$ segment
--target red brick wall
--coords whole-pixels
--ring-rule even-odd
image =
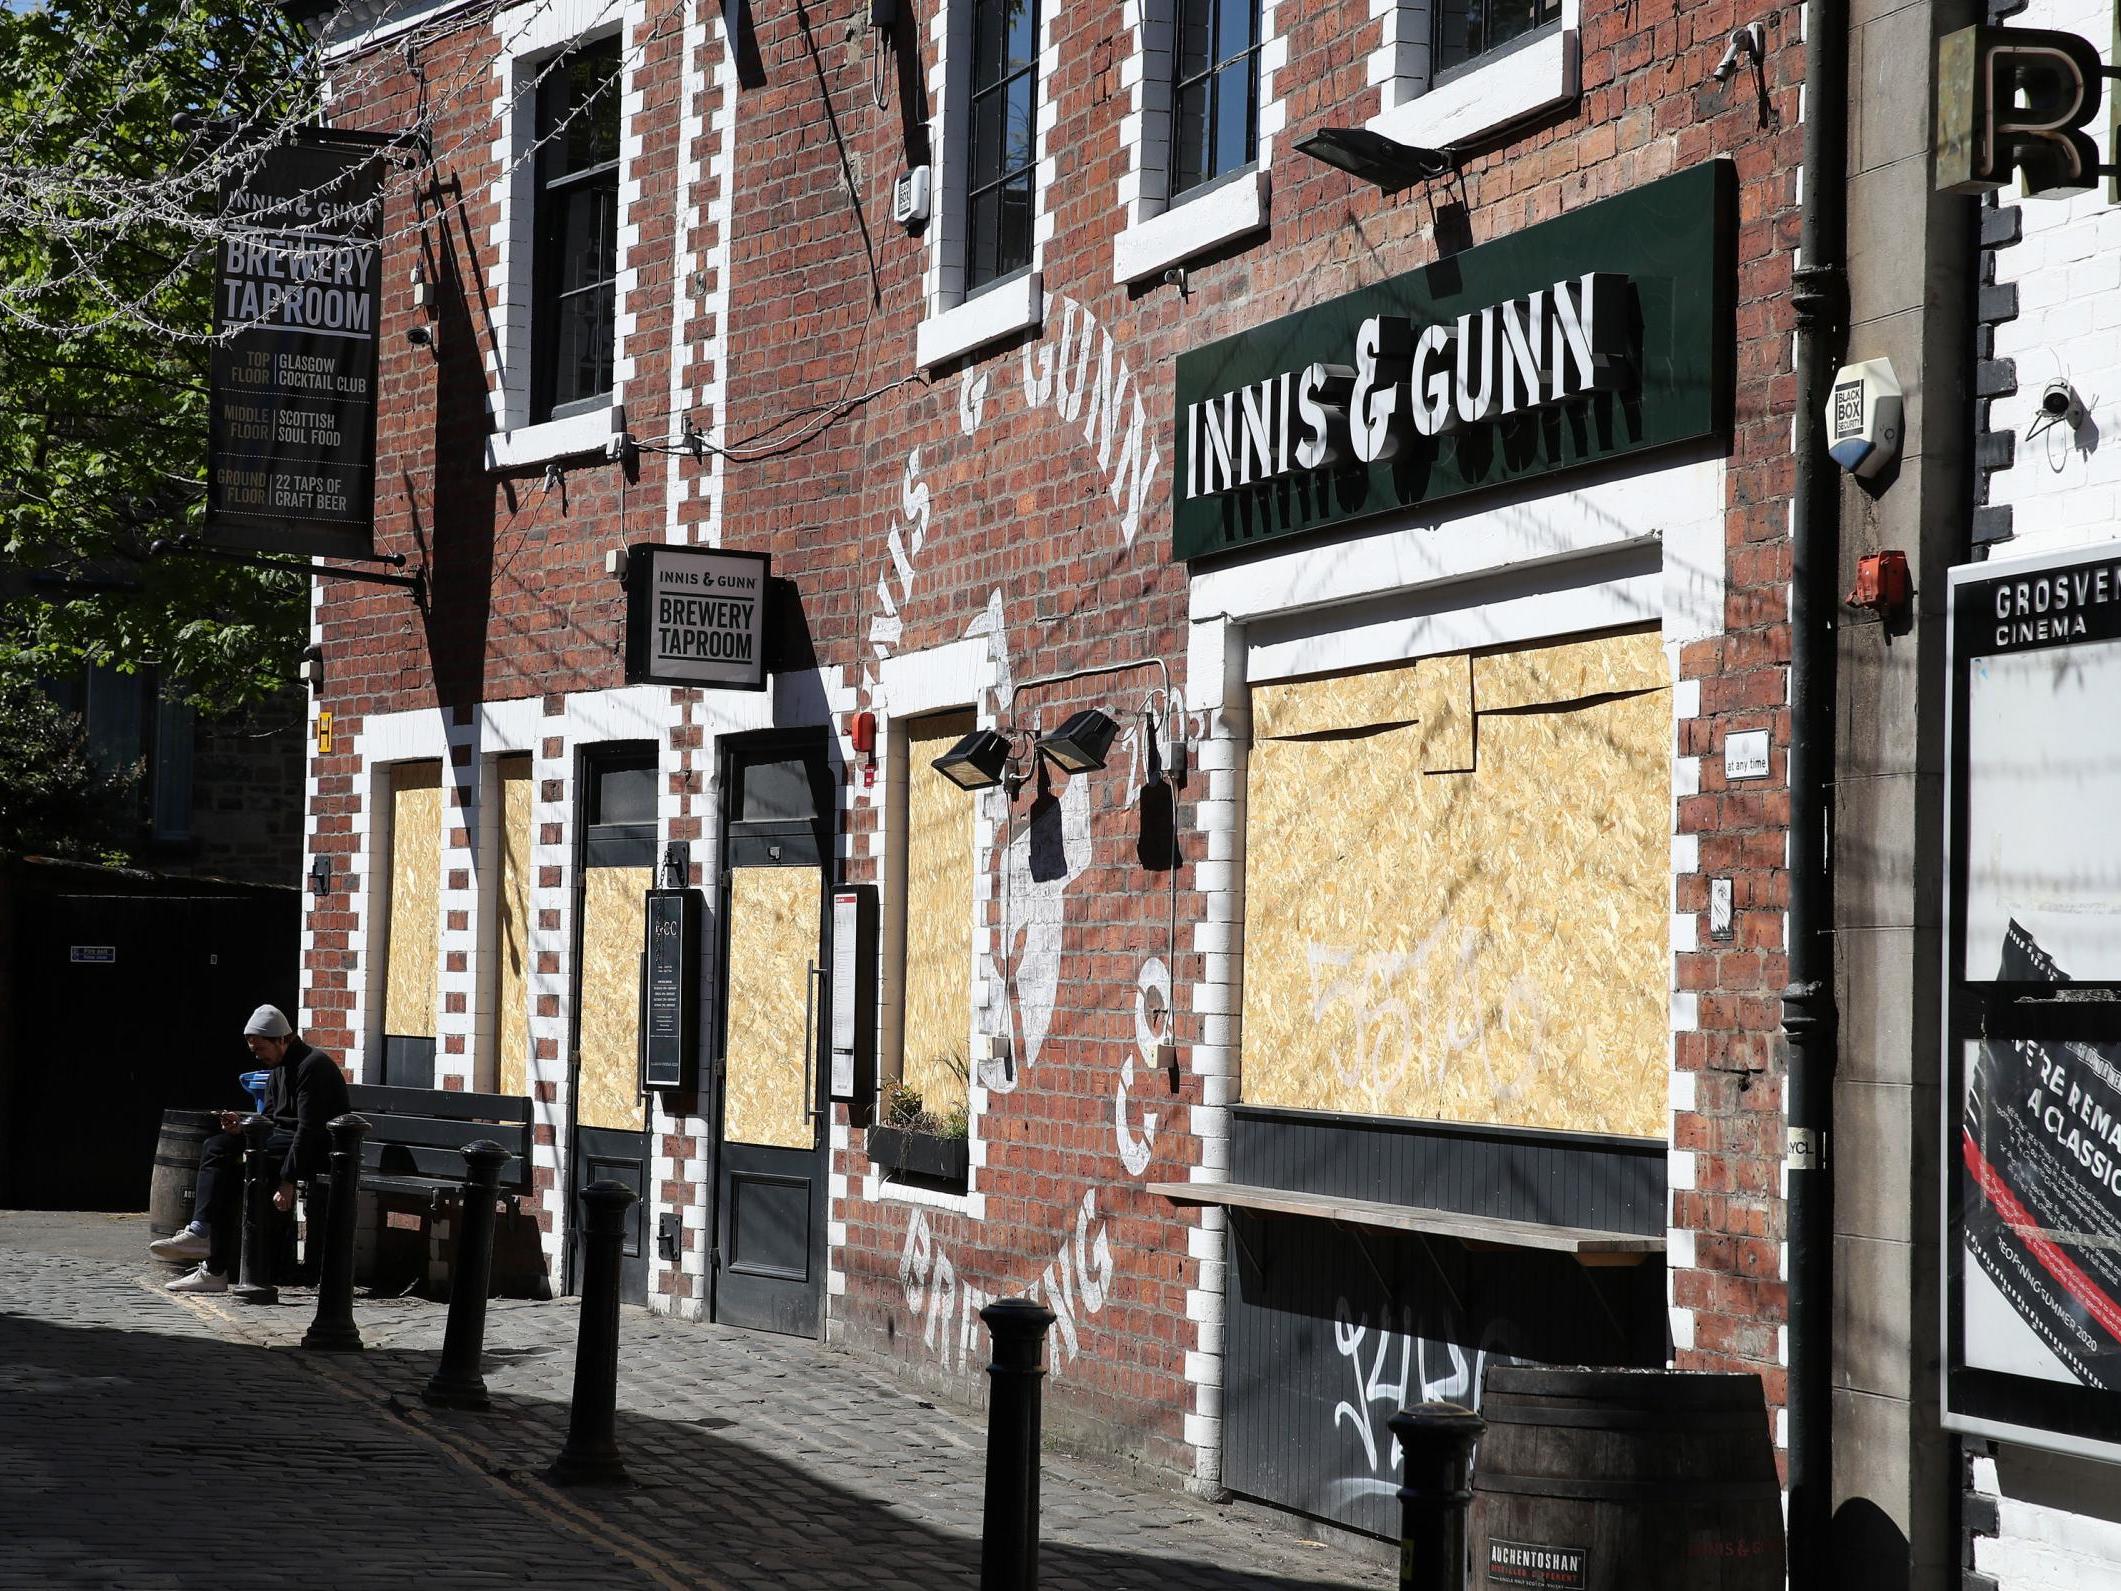
[[[1700,792],[1681,803],[1679,829],[1700,836],[1700,874],[1679,880],[1678,910],[1704,912],[1708,873],[1736,879],[1737,938],[1678,957],[1678,986],[1699,996],[1699,1031],[1679,1036],[1676,1065],[1695,1076],[1694,1108],[1674,1120],[1675,1148],[1695,1152],[1694,1189],[1674,1195],[1674,1222],[1701,1235],[1671,1294],[1695,1324],[1680,1364],[1762,1370],[1777,1402],[1779,1062],[1771,1047],[1780,982],[1790,326],[1785,291],[1795,239],[1797,8],[1769,14],[1773,126],[1760,127],[1751,82],[1704,83],[1736,8],[1586,0],[1580,103],[1468,159],[1460,180],[1386,197],[1292,151],[1293,135],[1374,112],[1364,64],[1380,33],[1365,3],[1281,10],[1290,56],[1277,80],[1291,127],[1272,150],[1272,232],[1189,263],[1188,291],[1112,284],[1127,34],[1117,3],[1071,6],[1056,19],[1055,233],[1043,255],[1048,315],[1032,353],[1060,336],[1063,295],[1085,307],[1139,381],[1160,466],[1132,547],[1082,427],[1026,403],[1019,342],[922,379],[912,360],[927,242],[889,222],[889,190],[908,136],[894,91],[878,109],[866,5],[752,7],[766,84],[737,93],[734,172],[710,171],[688,220],[705,269],[688,290],[688,323],[727,358],[726,442],[775,441],[800,417],[901,381],[780,456],[732,459],[724,469],[722,543],[766,550],[797,588],[820,663],[862,670],[879,578],[901,587],[887,548],[915,453],[930,515],[894,654],[958,640],[999,588],[1016,677],[1160,653],[1179,671],[1185,648],[1186,571],[1168,562],[1172,362],[1180,351],[1433,260],[1432,216],[1457,204],[1476,244],[1720,154],[1738,162],[1741,213],[1736,422],[1728,475],[1728,636],[1687,647],[1681,673],[1701,683],[1700,716],[1680,725],[1680,756],[1701,758]],[[433,177],[419,249],[445,290],[440,361],[386,338],[379,544],[412,552],[434,583],[424,616],[399,593],[332,585],[322,607],[328,690],[344,745],[371,712],[611,687],[619,682],[620,593],[602,572],[606,548],[665,534],[665,470],[706,466],[647,453],[632,481],[608,463],[571,468],[562,492],[483,472],[492,84],[487,29],[422,50],[430,82],[465,76],[471,91],[428,101],[437,146],[458,150]],[[1126,781],[1106,774],[1093,789],[1092,863],[1071,889],[1054,1025],[1037,1065],[987,1112],[986,1219],[924,1210],[925,1240],[983,1292],[1017,1291],[1073,1243],[1085,1191],[1109,1240],[1115,1281],[1053,1392],[1056,1417],[1094,1437],[1184,1465],[1189,1221],[1124,1174],[1114,1154],[1114,1078],[1134,1042],[1134,976],[1144,957],[1166,955],[1164,877],[1139,867]],[[628,419],[638,437],[674,438],[667,402],[679,91],[677,43],[661,39],[645,53],[641,232]],[[848,1340],[934,1368],[903,1283],[911,1209],[843,1199]],[[1183,1178],[1199,1147],[1179,1133],[1200,1081],[1182,1066],[1179,1091],[1143,1080],[1162,1125],[1148,1178]],[[336,900],[312,913],[315,1004],[342,1005],[352,915]],[[1182,793],[1178,1043],[1198,1036],[1191,1013],[1195,781]],[[1775,777],[1740,794],[1721,789],[1718,750],[1732,727],[1775,729]],[[355,762],[341,752],[316,759],[319,848],[341,844]],[[400,71],[350,105],[355,124],[402,125],[422,101]],[[1052,722],[1067,708],[1147,688],[1142,673],[1025,697]],[[386,326],[407,324],[410,239],[386,261]],[[988,383],[976,436],[960,423],[966,378]],[[706,208],[726,181],[734,210],[726,240]],[[866,835],[874,817],[856,801],[848,827]],[[849,876],[875,875],[858,838]],[[705,251],[727,244],[727,284]],[[705,318],[726,285],[727,325]],[[400,185],[390,224],[413,215]]]

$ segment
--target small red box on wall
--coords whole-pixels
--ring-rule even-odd
[[[1911,576],[1905,554],[1898,550],[1886,550],[1859,558],[1855,583],[1847,598],[1850,607],[1873,611],[1884,617],[1902,608],[1910,598]]]

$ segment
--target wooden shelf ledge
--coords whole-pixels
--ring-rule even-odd
[[[1264,1214],[1321,1219],[1344,1225],[1449,1237],[1473,1247],[1523,1248],[1570,1254],[1585,1264],[1630,1265],[1665,1251],[1665,1237],[1554,1225],[1344,1197],[1232,1183],[1153,1182],[1146,1189],[1175,1203],[1249,1210]]]

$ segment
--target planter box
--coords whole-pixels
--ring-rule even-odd
[[[964,1184],[967,1179],[969,1164],[968,1140],[939,1137],[928,1133],[878,1126],[867,1131],[867,1154],[877,1164],[913,1175]]]

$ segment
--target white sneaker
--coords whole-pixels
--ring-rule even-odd
[[[176,1293],[220,1294],[228,1290],[228,1279],[224,1274],[212,1272],[203,1261],[196,1269],[168,1283],[166,1290]]]
[[[155,1259],[167,1262],[191,1263],[204,1261],[210,1253],[210,1240],[206,1233],[188,1227],[175,1234],[150,1243],[149,1252]]]

